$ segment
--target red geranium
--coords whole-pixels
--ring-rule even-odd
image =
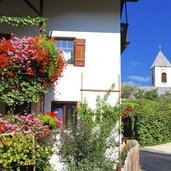
[[[58,117],[58,113],[54,112],[46,112],[46,116],[47,115],[56,119],[57,123],[56,121],[57,125],[57,129],[58,128],[62,125],[61,119]]]
[[[62,76],[63,69],[65,68],[65,61],[63,55],[60,50],[56,49],[56,44],[52,40],[42,37],[26,37],[20,38],[15,37],[10,40],[1,39],[0,43],[0,101],[7,103],[9,105],[16,103],[18,104],[23,103],[23,99],[28,102],[37,102],[40,93],[45,93],[49,87],[53,87],[54,83]],[[30,90],[34,87],[34,91]],[[21,99],[18,98],[21,97]]]

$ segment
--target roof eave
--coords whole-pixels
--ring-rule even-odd
[[[140,0],[138,0],[127,0],[127,2],[136,2]]]

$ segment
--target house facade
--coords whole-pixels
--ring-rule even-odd
[[[0,10],[2,15],[11,16],[35,16],[40,15],[48,18],[47,25],[47,34],[56,41],[56,46],[64,51],[64,55],[67,63],[66,69],[64,70],[63,77],[58,81],[57,85],[42,98],[38,104],[31,104],[31,111],[37,113],[51,111],[58,111],[59,114],[63,122],[63,126],[67,125],[68,120],[72,120],[75,118],[74,111],[79,102],[86,99],[91,107],[94,108],[96,103],[96,98],[98,95],[103,96],[110,88],[113,83],[115,85],[110,94],[109,101],[112,105],[116,104],[119,100],[120,94],[120,85],[121,65],[120,60],[121,56],[121,31],[125,34],[124,30],[121,30],[120,21],[121,14],[123,7],[126,2],[135,2],[138,0],[110,0],[106,1],[102,0],[89,0],[85,1],[75,0],[74,1],[66,0],[59,1],[55,0],[12,0],[14,1],[6,0],[0,0]],[[16,36],[21,37],[25,35],[35,36],[38,35],[39,28],[35,26],[21,27],[13,27],[10,25],[1,23],[0,26],[0,36],[4,35],[8,36],[12,33]],[[1,104],[0,109],[3,114],[6,111],[5,106]],[[43,105],[43,109],[41,109],[42,103]]]

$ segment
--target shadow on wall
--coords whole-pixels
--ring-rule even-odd
[[[47,29],[48,33],[49,30],[70,31],[93,32],[103,32],[116,33],[120,33],[120,2],[111,0],[106,1],[102,0],[86,0],[88,1],[73,0],[72,2],[69,0],[64,0],[60,1],[52,0],[49,2],[48,0],[44,0],[44,16],[49,19]],[[8,0],[0,2],[0,7],[1,15],[22,15],[26,16],[29,15],[34,16],[38,16],[24,1],[18,0],[13,0],[13,2]],[[31,1],[38,10],[39,7],[39,0]],[[15,33],[12,28],[9,32]],[[6,31],[7,31],[1,28],[0,32]],[[27,30],[31,33],[30,28]]]
[[[68,0],[58,1],[52,0],[52,3],[47,3],[49,2],[45,1],[45,5],[47,9],[45,11],[45,16],[52,19],[49,19],[48,24],[48,30],[53,30],[72,31],[93,32],[99,32],[120,33],[120,5],[119,1],[107,0],[109,1],[97,0],[90,0],[84,1],[76,0],[72,1],[72,3]],[[55,4],[57,5],[52,5]]]

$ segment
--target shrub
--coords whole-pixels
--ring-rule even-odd
[[[43,126],[46,125],[48,125],[51,131],[52,130],[58,128],[61,126],[61,121],[57,114],[58,113],[52,112],[47,112],[45,115],[43,114],[40,115],[41,122]]]
[[[33,134],[23,134],[17,133],[14,135],[1,135],[0,138],[0,152],[1,156],[0,161],[0,171],[1,169],[6,170],[4,169],[11,170],[15,170],[17,167],[19,171],[21,167],[22,168],[32,168],[34,165],[37,166],[37,170],[41,170],[40,168],[40,164],[42,157],[42,151],[44,160],[46,158],[44,161],[44,168],[48,163],[47,159],[50,154],[52,154],[51,148],[47,146],[48,147],[46,147],[42,145],[40,146],[37,142],[34,147],[33,142]]]
[[[135,86],[123,85],[122,84],[121,90],[122,88],[121,94],[121,98],[124,99],[128,99],[133,97],[135,90],[136,92],[136,87]]]
[[[40,117],[41,119],[42,125],[49,125],[50,130],[51,129],[55,129],[57,126],[55,118],[53,118],[47,115],[42,114]]]
[[[0,170],[14,170],[16,169],[21,170],[25,170],[30,168],[32,170],[33,167],[36,166],[36,170],[41,171],[47,166],[45,165],[49,165],[48,160],[49,160],[49,156],[53,153],[53,149],[49,146],[45,145],[47,146],[37,143],[33,144],[33,137],[34,137],[32,133],[26,134],[17,133],[13,135],[5,135],[5,134],[0,136],[0,152],[1,156],[0,161]]]
[[[129,117],[131,117],[132,125],[132,138],[137,139],[141,145],[151,145],[167,141],[171,139],[171,127],[170,123],[171,119],[171,111],[170,100],[168,99],[159,99],[161,98],[154,100],[148,100],[144,99],[138,100],[131,100],[123,101],[122,105],[123,109],[126,108],[131,105],[132,109],[129,113]]]
[[[136,86],[126,85],[122,85],[121,90],[122,88],[121,94],[121,98],[124,99],[147,99],[151,100],[159,98],[158,97],[158,89],[153,89],[149,90],[151,89],[148,90],[140,88]]]
[[[114,159],[108,158],[107,155],[107,150],[112,148],[112,149],[116,147],[116,144],[114,143],[114,139],[109,138],[111,134],[111,132],[114,128],[119,115],[118,109],[112,106],[106,102],[107,96],[103,98],[98,97],[97,100],[96,110],[91,110],[86,102],[80,104],[78,110],[78,121],[77,126],[65,131],[65,130],[61,132],[61,136],[60,143],[58,147],[59,150],[57,154],[61,157],[61,161],[65,163],[70,171],[75,171],[102,170],[106,170],[110,171],[114,170]]]
[[[36,166],[36,170],[41,171],[48,166],[50,166],[48,161],[53,152],[53,147],[52,149],[53,142],[57,140],[52,136],[50,128],[51,126],[51,122],[47,122],[44,126],[41,121],[41,117],[34,114],[30,114],[26,116],[24,115],[16,116],[18,115],[6,115],[4,116],[0,114],[0,151],[1,155],[0,162],[0,169],[6,170],[13,169],[23,170],[30,169],[34,166]],[[48,115],[44,115],[44,117],[49,116],[53,121],[55,129],[59,127],[58,119]]]

